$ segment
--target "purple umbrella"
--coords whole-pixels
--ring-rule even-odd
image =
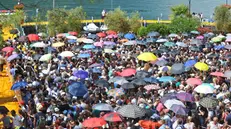
[[[175,93],[168,93],[170,94],[166,94],[159,100],[163,103],[165,103],[167,100],[172,99],[176,99],[177,98]]]
[[[7,58],[7,61],[9,62],[17,58],[18,56],[18,54],[14,54],[10,56]]]
[[[89,68],[96,67],[101,67],[102,65],[103,64],[95,63],[91,65],[90,64]]]
[[[116,45],[116,43],[111,41],[106,41],[105,40],[104,45],[112,45],[112,46]]]
[[[180,100],[183,101],[189,102],[193,102],[194,100],[194,96],[193,98],[192,94],[184,92],[180,92],[182,93],[177,93],[176,97]]]
[[[88,72],[87,72],[83,70],[77,70],[79,71],[74,71],[73,74],[75,77],[82,79],[88,78]]]
[[[173,104],[170,109],[172,111],[176,114],[186,116],[187,115],[187,111],[186,108],[182,107],[184,106]]]

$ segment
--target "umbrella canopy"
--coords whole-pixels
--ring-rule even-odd
[[[124,78],[122,78],[114,82],[115,83],[121,85],[125,84],[123,83],[128,83],[128,81]]]
[[[170,99],[172,100],[167,100],[164,104],[164,106],[168,109],[169,109],[174,105],[179,105],[183,107],[185,107],[185,104],[184,106],[183,102],[180,101],[175,99]]]
[[[104,52],[107,53],[115,53],[115,51],[111,49],[104,49]]]
[[[7,61],[9,62],[19,57],[18,54],[14,54],[10,56],[7,58]]]
[[[53,43],[52,46],[53,47],[61,47],[65,45],[63,42],[55,42],[57,43]]]
[[[138,43],[134,40],[130,41],[128,41],[124,43],[123,44],[123,45],[128,46],[136,45]]]
[[[225,48],[230,50],[231,49],[231,45],[225,45]],[[231,42],[231,41],[230,40],[230,42]]]
[[[95,84],[96,86],[103,87],[109,87],[109,84],[106,80],[100,79],[96,81]]]
[[[156,37],[161,35],[157,32],[152,32],[154,31],[150,32],[149,32],[147,36],[150,37]]]
[[[144,82],[145,81],[149,83],[158,83],[159,82],[158,79],[157,79],[154,77],[150,77],[148,78],[144,78]]]
[[[171,67],[169,66],[164,66],[159,68],[160,72],[166,72],[171,70]]]
[[[96,47],[93,45],[84,45],[83,48],[86,49],[94,49]]]
[[[76,82],[72,83],[72,84],[68,86],[68,91],[71,95],[76,96],[85,96],[83,95],[87,94],[88,90],[86,86],[81,82]]]
[[[118,38],[118,35],[115,35],[111,34],[106,37],[107,38],[111,38],[109,39],[114,38]]]
[[[182,42],[177,42],[176,45],[180,47],[188,47],[188,45]]]
[[[149,52],[145,52],[141,54],[137,57],[139,60],[140,60],[148,62],[149,61],[153,61],[157,60],[157,58],[153,53]]]
[[[112,113],[108,113],[103,116],[103,119],[110,122],[119,122],[123,121],[123,119],[121,115],[120,114],[115,112],[110,112]]]
[[[163,76],[157,80],[160,80],[158,81],[164,82],[168,82],[175,81],[175,78],[170,76]]]
[[[174,104],[170,107],[170,110],[174,112],[175,114],[180,115],[187,116],[188,115],[187,112],[186,108],[180,105]]]
[[[68,36],[65,37],[68,39],[78,40],[77,39],[77,37],[72,35]]]
[[[193,102],[194,100],[194,98],[192,94],[184,92],[180,92],[182,93],[177,93],[176,95],[179,100],[187,102]]]
[[[167,93],[169,94],[165,94],[160,100],[163,104],[164,103],[168,100],[177,99],[176,94],[174,93]]]
[[[141,71],[137,71],[135,77],[140,78],[144,78],[150,76],[150,73],[146,71],[142,70]]]
[[[86,38],[81,41],[84,43],[91,44],[95,42],[91,39],[86,39]]]
[[[198,62],[195,60],[187,60],[184,64],[185,67],[192,67]]]
[[[189,85],[196,86],[197,85],[201,85],[202,83],[201,79],[195,78],[191,78],[187,79],[186,83]]]
[[[214,92],[214,88],[213,85],[206,83],[202,83],[202,84],[198,86],[193,90],[196,91],[197,93],[210,94]]]
[[[131,89],[135,88],[135,87],[134,83],[124,83],[121,87],[124,89]]]
[[[82,126],[86,128],[93,128],[100,127],[108,123],[102,118],[98,118],[94,117],[96,118],[90,118],[83,121]]]
[[[116,43],[111,41],[106,41],[105,40],[104,45],[108,45],[111,46],[109,45],[113,46],[117,44]]]
[[[111,96],[115,97],[119,96],[124,95],[124,93],[123,89],[119,88],[114,88],[116,89],[112,89],[107,92],[108,95]]]
[[[220,77],[224,77],[224,73],[220,72],[213,72],[211,73],[210,74],[210,75]]]
[[[168,42],[168,40],[166,39],[159,39],[155,42],[160,43]]]
[[[109,35],[117,35],[117,33],[116,32],[112,30],[110,30],[106,31],[106,34]]]
[[[39,60],[40,61],[46,61],[47,62],[51,60],[52,56],[51,54],[46,54],[42,56],[41,56]]]
[[[14,51],[14,48],[12,47],[6,47],[1,50],[5,52],[10,52]]]
[[[180,63],[175,63],[177,64],[173,64],[171,68],[171,73],[174,74],[180,74],[184,72],[185,71],[185,67],[184,64]]]
[[[206,98],[202,98],[199,103],[201,105],[206,108],[213,108],[217,106],[218,104],[218,100],[216,98],[208,97],[204,97]]]
[[[9,111],[5,106],[0,106],[0,114],[7,114]]]
[[[135,83],[133,84],[140,86],[148,84],[143,80],[145,79],[139,78],[134,80],[130,83]]]
[[[89,58],[91,55],[87,53],[81,53],[76,57],[81,58]]]
[[[123,79],[127,80],[123,77],[118,76],[111,78],[110,78],[108,82],[111,83],[113,83],[120,80],[125,80]]]
[[[190,44],[201,45],[202,43],[202,41],[201,40],[197,40],[195,39],[191,41]]]
[[[19,37],[18,41],[21,42],[25,42],[29,39],[25,36],[20,36],[22,37]]]
[[[128,33],[124,35],[124,38],[131,40],[136,38],[135,34],[129,33]]]
[[[21,82],[17,82],[12,85],[11,90],[18,90],[27,86],[28,84],[28,83],[24,81],[19,81]]]
[[[73,74],[74,76],[81,79],[85,79],[89,77],[87,76],[89,76],[87,71],[81,70],[76,70],[78,71],[74,71]]]
[[[224,77],[231,78],[231,71],[226,71],[225,70]]]
[[[36,34],[30,34],[27,36],[29,40],[30,41],[32,42],[33,41],[38,41],[39,40],[39,36]]]
[[[98,33],[97,32],[97,36],[101,38],[105,38],[106,36],[106,34],[102,32]]]
[[[203,40],[204,38],[204,36],[200,35],[201,36],[197,36],[196,39]]]
[[[153,84],[149,85],[144,86],[144,87],[147,91],[154,90],[159,90],[160,88],[160,86]]]
[[[168,37],[173,38],[174,37],[178,37],[178,35],[173,33],[169,35],[168,36]]]
[[[164,45],[168,47],[172,47],[176,45],[175,43],[171,42],[165,42]]]
[[[195,30],[190,32],[192,34],[199,34],[201,33]]]
[[[30,47],[40,48],[44,48],[48,46],[48,45],[42,42],[38,42],[31,44]]]
[[[201,71],[208,71],[209,67],[206,63],[201,62],[197,62],[194,66],[196,66],[194,67]]]
[[[100,111],[113,111],[114,110],[112,106],[106,103],[99,103],[95,105],[92,107],[92,109]]]
[[[60,52],[60,56],[63,57],[73,57],[75,55],[70,51],[63,51],[61,54]]]
[[[124,77],[128,77],[136,74],[136,70],[131,68],[126,68],[128,69],[124,69],[121,73],[117,73],[121,76]]]
[[[104,43],[102,42],[96,42],[95,41],[94,46],[102,47]]]
[[[156,65],[161,66],[165,66],[168,62],[164,59],[161,58],[159,59],[155,62]]]
[[[88,67],[91,68],[96,67],[100,67],[104,65],[99,63],[95,63],[93,64],[92,64]]]
[[[213,42],[221,42],[222,40],[223,39],[219,37],[215,37],[210,40]]]
[[[138,118],[145,116],[145,112],[146,114],[145,110],[136,105],[132,105],[130,103],[129,105],[125,105],[120,108],[117,112],[124,117],[131,118],[135,118],[133,119]]]
[[[67,33],[74,36],[76,36],[78,35],[78,32],[72,31]]]

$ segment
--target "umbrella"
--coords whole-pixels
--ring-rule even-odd
[[[110,81],[107,82],[112,83],[113,83],[120,80],[124,80],[126,78],[118,76],[117,76],[115,77],[114,77],[108,80]]]
[[[225,48],[230,50],[231,49],[231,45],[225,45]]]
[[[143,80],[145,79],[139,78],[134,80],[130,83],[135,83],[133,84],[140,86],[148,84]]]
[[[71,95],[75,96],[79,97],[77,96],[81,96],[81,97],[87,94],[88,90],[86,86],[81,82],[76,82],[72,83],[72,84],[68,86],[68,91]]]
[[[168,36],[168,37],[173,38],[174,37],[178,37],[178,35],[173,33],[169,35]]]
[[[219,50],[224,49],[224,45],[217,45],[219,46],[214,46],[215,51],[216,50]]]
[[[121,73],[118,74],[123,77],[128,77],[136,74],[136,70],[131,68],[126,68],[128,69],[124,69]]]
[[[201,62],[197,62],[194,66],[196,66],[194,67],[201,71],[208,71],[209,67],[206,63]]]
[[[110,122],[119,122],[123,121],[123,119],[121,115],[120,114],[115,112],[110,112],[112,113],[108,113],[103,116],[103,119]]]
[[[105,40],[104,45],[112,45],[112,46],[116,45],[116,43],[111,41],[106,41]]]
[[[77,42],[76,39],[69,39],[67,42],[71,44],[73,44]]]
[[[154,77],[150,77],[148,78],[144,78],[144,82],[145,81],[149,83],[158,83],[159,82],[158,79],[157,79]]]
[[[70,34],[66,33],[59,33],[61,34],[57,34],[56,37],[60,38],[63,37],[70,36]]]
[[[213,72],[209,74],[215,76],[220,77],[224,77],[224,73],[220,72]]]
[[[30,47],[41,48],[47,47],[48,45],[42,42],[37,42],[32,44],[31,43]]]
[[[194,30],[194,31],[189,32],[192,34],[200,34],[200,32]]]
[[[168,42],[168,40],[166,39],[159,39],[155,42],[160,43]]]
[[[186,108],[180,105],[174,104],[170,107],[170,110],[174,112],[175,114],[180,115],[187,116],[188,115],[187,112]]]
[[[195,46],[190,47],[190,50],[193,51],[199,52],[200,50],[200,48]]]
[[[124,83],[128,83],[128,82],[125,78],[121,78],[121,79],[114,82],[115,83],[119,85],[123,85]]]
[[[164,104],[164,106],[168,109],[169,109],[174,105],[179,105],[183,107],[185,107],[185,104],[184,106],[183,102],[180,101],[175,99],[170,99],[172,100],[167,100]]]
[[[204,38],[201,34],[200,36],[197,36],[196,39],[201,40],[205,39]]]
[[[87,76],[89,76],[87,71],[81,70],[76,70],[78,71],[74,71],[73,74],[74,76],[81,79],[85,79],[89,77]]]
[[[106,37],[107,38],[111,39],[114,38],[118,38],[118,36],[116,35],[111,34]]]
[[[146,71],[140,70],[142,71],[137,71],[135,76],[138,78],[144,78],[150,76],[150,73]]]
[[[32,42],[33,41],[38,41],[39,40],[39,36],[36,34],[30,34],[27,36],[29,40],[30,41]]]
[[[91,39],[83,39],[82,42],[84,43],[91,44],[95,42]]]
[[[177,99],[176,94],[174,93],[167,93],[169,94],[165,94],[160,100],[163,104],[164,103],[168,100]]]
[[[115,51],[111,49],[104,49],[104,52],[107,53],[115,53]]]
[[[213,42],[221,42],[222,40],[223,39],[219,37],[215,37],[210,40]]]
[[[72,35],[68,36],[65,37],[68,39],[78,40],[77,39],[77,37]]]
[[[14,54],[10,56],[7,58],[7,61],[9,62],[19,57],[18,54]]]
[[[157,41],[157,39],[153,38],[146,38],[146,42],[151,43],[153,43]]]
[[[175,43],[171,42],[165,42],[164,45],[168,47],[172,47],[175,46]]]
[[[93,117],[95,118],[90,118],[83,121],[82,126],[86,128],[93,128],[100,127],[108,123],[102,118],[97,118]]]
[[[131,118],[135,118],[133,119],[137,118],[140,118],[146,115],[144,114],[146,113],[144,109],[141,108],[136,105],[134,105],[128,104],[130,105],[125,105],[120,108],[117,112],[124,117]]]
[[[97,39],[99,37],[95,34],[90,34],[86,37],[89,39]]]
[[[94,46],[102,47],[104,43],[102,42],[96,42],[95,41]]]
[[[123,89],[119,88],[114,88],[116,89],[112,89],[107,92],[108,96],[112,96],[115,97],[119,96],[124,95],[124,93]]]
[[[125,83],[120,86],[124,89],[131,89],[135,88],[134,83]]]
[[[0,113],[2,114],[6,114],[10,111],[4,106],[0,106]]]
[[[14,51],[14,48],[12,47],[6,47],[1,50],[5,52],[10,52]]]
[[[136,38],[136,36],[135,35],[131,33],[128,33],[124,35],[124,38],[131,40]]]
[[[213,85],[206,83],[202,83],[202,84],[198,86],[193,90],[196,91],[198,93],[206,94],[210,94],[214,92],[214,88]]]
[[[84,45],[83,48],[86,49],[94,49],[96,47],[93,45]]]
[[[63,42],[55,42],[57,43],[53,43],[52,46],[53,47],[61,47],[65,45]]]
[[[47,62],[51,60],[52,56],[51,54],[46,54],[42,56],[41,56],[39,60],[40,61],[46,61]]]
[[[156,65],[161,66],[165,66],[168,62],[164,59],[161,58],[159,59],[155,62]]]
[[[171,73],[174,74],[180,74],[184,72],[185,70],[184,64],[180,63],[175,63],[177,64],[173,64],[171,68]]]
[[[99,104],[95,104],[92,108],[93,110],[104,111],[113,111],[114,110],[112,106],[106,103],[97,103]]]
[[[73,31],[67,33],[74,36],[76,36],[79,34],[77,32]]]
[[[76,57],[81,58],[89,58],[91,55],[87,53],[81,53]]]
[[[130,41],[128,41],[124,43],[123,44],[123,45],[128,46],[136,45],[138,43],[134,40]]]
[[[201,85],[202,83],[202,81],[200,79],[196,78],[191,78],[187,79],[186,83],[189,85],[193,85],[193,86],[197,85]]]
[[[224,77],[231,78],[231,71],[226,71],[225,70]]]
[[[158,81],[164,82],[168,82],[175,81],[175,78],[170,76],[163,76],[157,80],[160,80]]]
[[[187,60],[184,64],[185,67],[190,67],[194,66],[197,62],[196,60]]]
[[[197,40],[195,39],[191,41],[190,44],[201,45],[202,43],[202,41],[201,40]]]
[[[188,45],[182,42],[177,42],[176,45],[180,47],[188,47]]]
[[[149,61],[153,61],[157,60],[157,58],[153,53],[149,52],[145,52],[141,54],[137,57],[139,60],[140,60],[148,62]]]
[[[25,36],[20,36],[22,37],[19,37],[18,41],[21,42],[25,42],[29,39]]]
[[[152,32],[154,31],[150,32],[149,32],[147,36],[150,37],[156,37],[161,35],[157,32]]]
[[[88,67],[91,68],[95,67],[99,67],[103,66],[103,64],[95,63],[93,64],[92,64]]]
[[[112,30],[110,30],[106,31],[106,34],[109,35],[117,35],[117,33],[116,32]]]
[[[18,90],[27,86],[28,84],[28,83],[24,81],[20,81],[15,83],[14,83],[11,88],[11,90]]]
[[[180,92],[182,93],[178,93],[176,94],[177,98],[178,99],[182,101],[189,102],[193,102],[194,100],[194,98],[192,94],[184,92]]]
[[[70,51],[63,51],[61,54],[60,52],[60,56],[63,57],[73,57],[75,55]]]
[[[153,84],[149,85],[144,86],[144,87],[147,91],[152,90],[159,90],[160,88],[160,86]]]
[[[96,81],[95,84],[96,86],[103,87],[109,87],[109,84],[106,80],[100,79]]]
[[[164,67],[159,68],[160,72],[166,72],[171,70],[171,67],[167,66],[162,66]]]
[[[97,36],[101,38],[105,38],[106,36],[106,34],[102,32],[98,33],[97,32]]]
[[[218,100],[214,98],[210,97],[204,97],[206,98],[202,98],[199,103],[201,105],[206,108],[213,108],[217,106],[218,104]]]

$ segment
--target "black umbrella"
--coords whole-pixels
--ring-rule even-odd
[[[120,108],[117,112],[124,117],[131,118],[135,118],[133,119],[137,118],[140,118],[144,116],[145,116],[146,112],[145,110],[136,105],[134,105],[128,104],[130,105],[125,105]]]
[[[150,73],[146,71],[142,70],[143,71],[137,71],[135,77],[139,78],[143,78],[151,76],[150,75]]]
[[[184,72],[185,70],[184,64],[180,63],[176,63],[172,65],[171,69],[171,73],[174,74],[180,74]]]
[[[134,80],[130,83],[132,83],[139,86],[146,85],[147,84],[144,80],[143,78],[139,78]]]
[[[131,89],[135,88],[134,84],[132,83],[124,83],[121,87],[124,89]]]
[[[0,106],[0,113],[2,114],[6,114],[10,111],[4,106]]]
[[[103,87],[109,87],[109,83],[105,80],[101,79],[99,81],[98,79],[95,83],[96,86]]]

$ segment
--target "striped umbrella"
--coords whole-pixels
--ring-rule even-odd
[[[137,105],[133,105],[129,104],[130,105],[125,105],[120,108],[117,112],[124,117],[131,118],[135,118],[133,119],[137,118],[140,118],[144,116],[145,116],[146,111],[138,106]]]
[[[206,108],[213,108],[217,106],[218,104],[218,100],[214,98],[210,97],[205,97],[207,98],[202,98],[199,103],[201,105]]]
[[[119,122],[123,121],[123,119],[121,115],[120,114],[115,112],[110,112],[112,113],[108,113],[103,116],[103,119],[110,122]]]

